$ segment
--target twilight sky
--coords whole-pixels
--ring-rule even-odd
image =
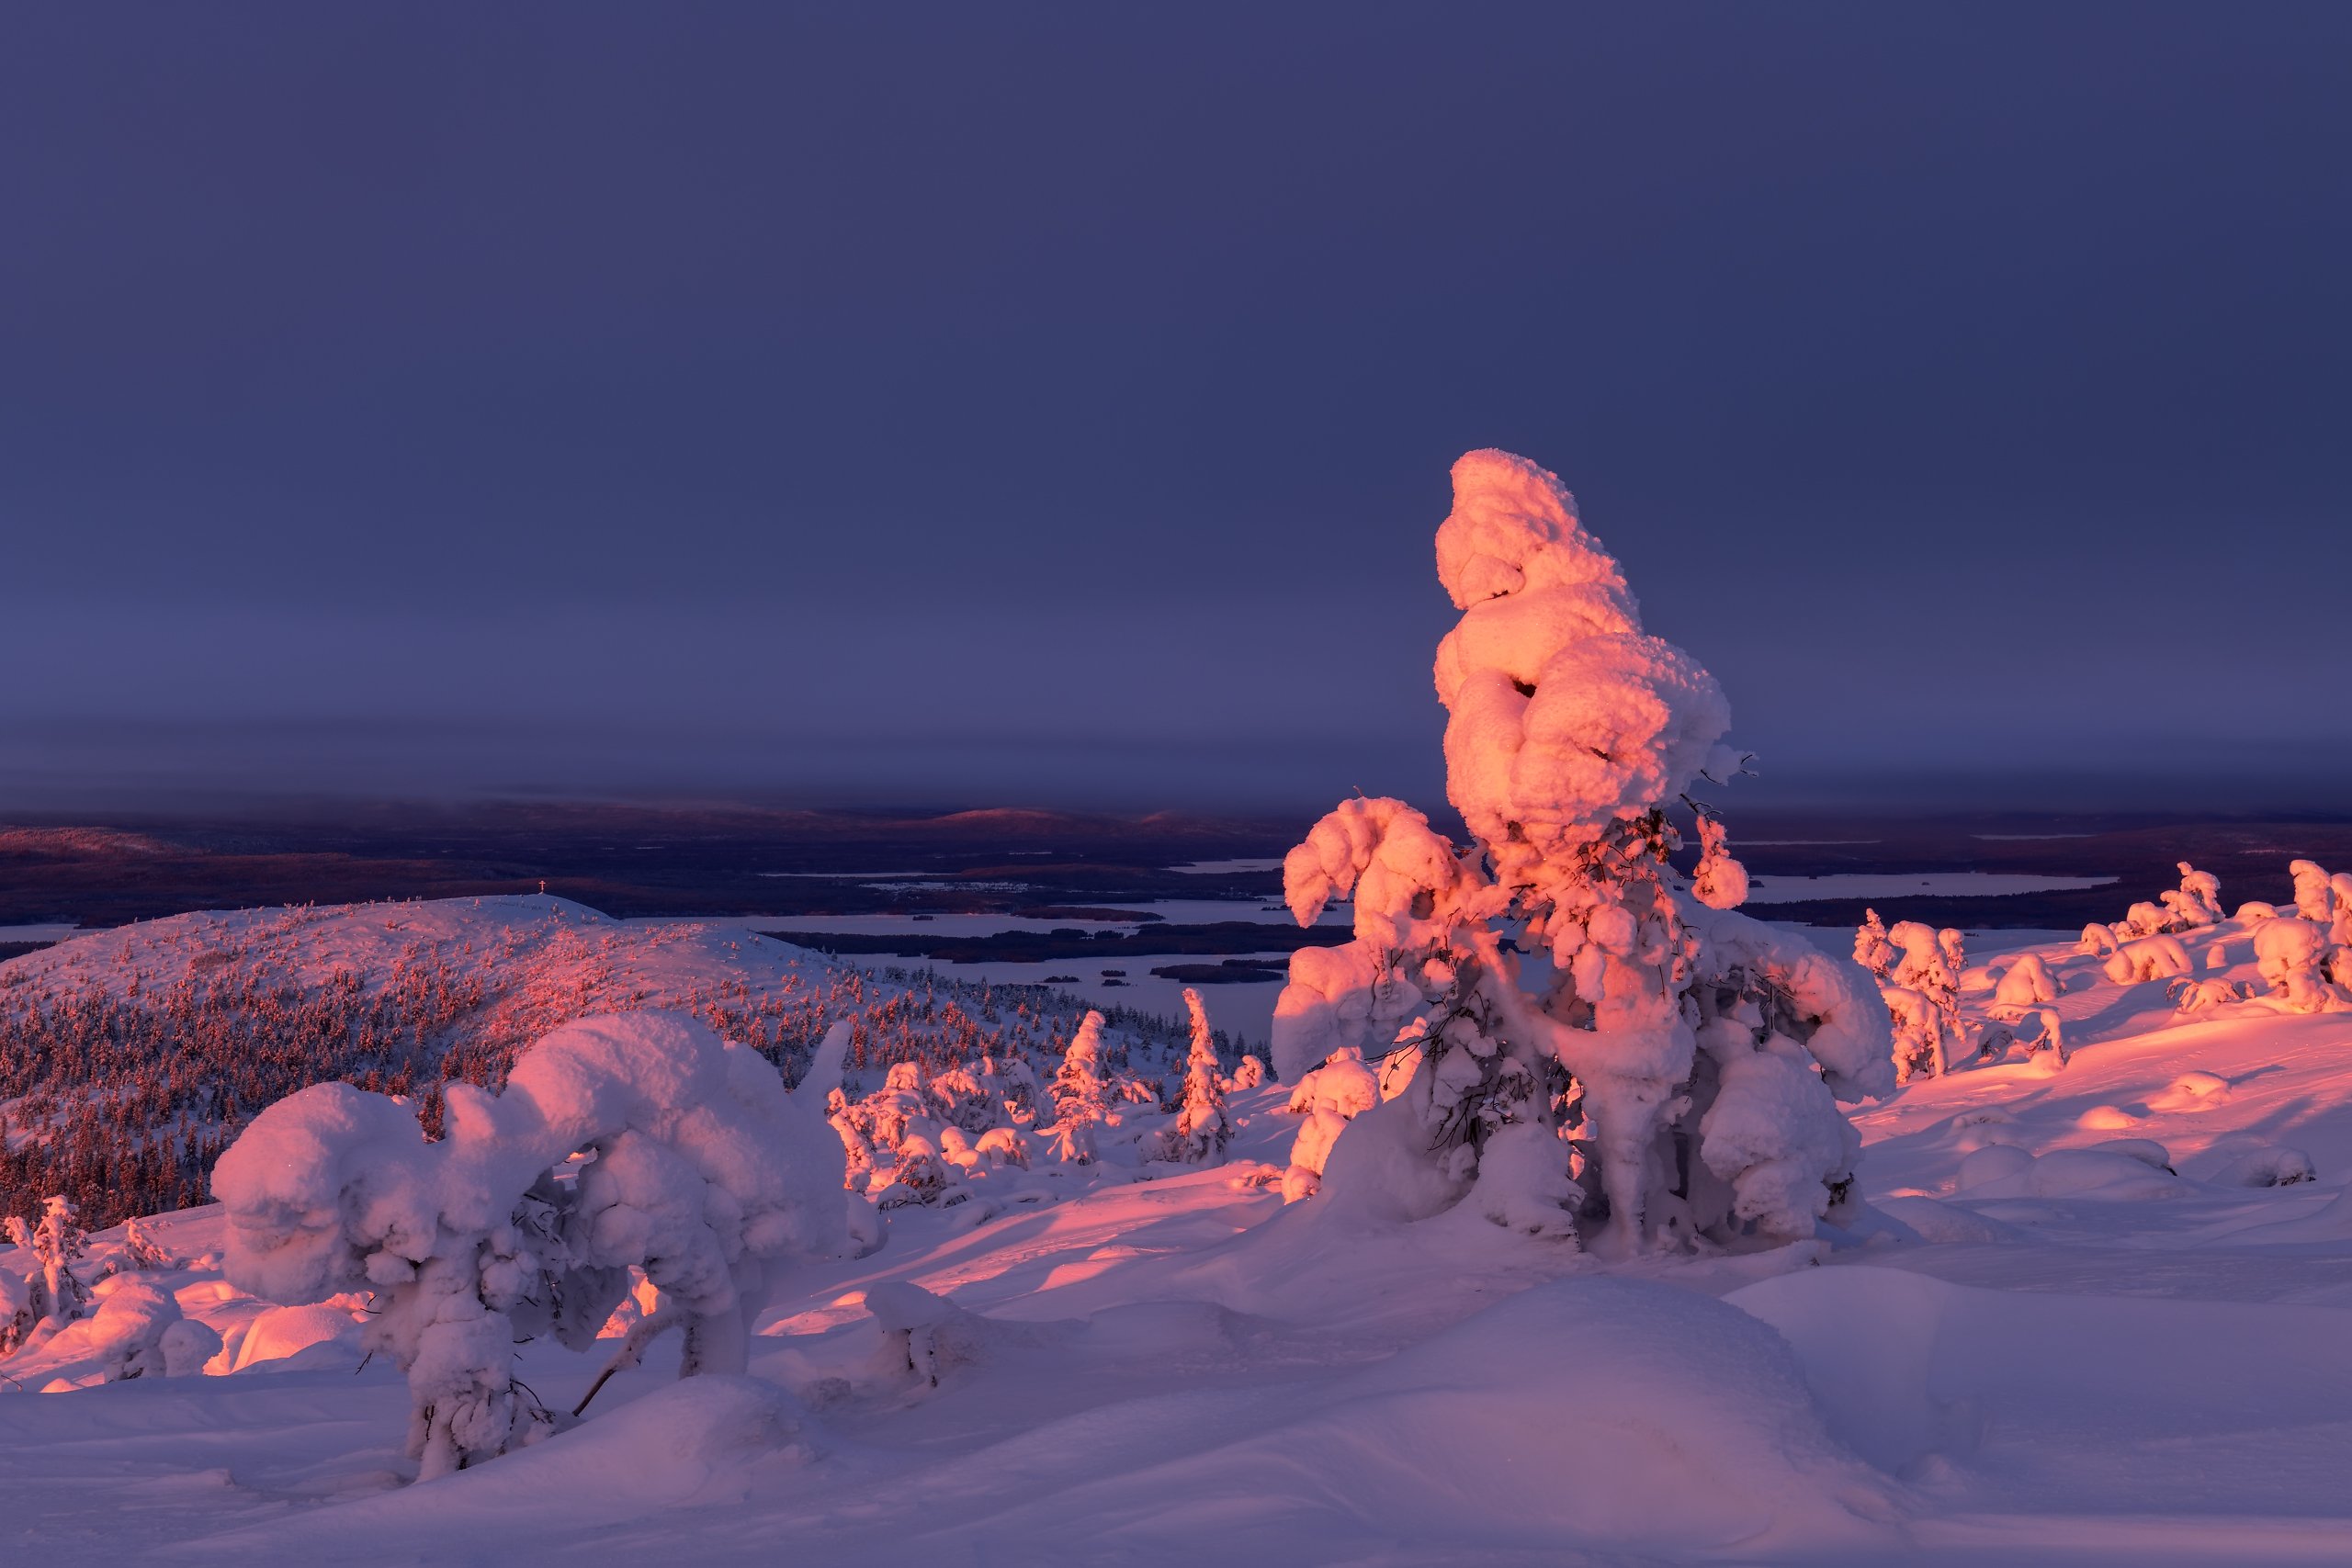
[[[1503,445],[1561,471],[1665,635],[1713,668],[1766,776],[1743,796],[2352,806],[2352,612],[2345,609],[2352,348],[2352,6],[2324,5],[1571,6],[10,6],[0,26],[0,806],[169,801],[248,790],[671,792],[843,802],[1316,805],[1355,788],[1434,799],[1442,775],[1429,654],[1451,618],[1429,552],[1460,451]]]

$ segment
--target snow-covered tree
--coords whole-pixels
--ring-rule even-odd
[[[2059,994],[2056,981],[2038,954],[2027,953],[2018,956],[2005,971],[1996,985],[1995,1003],[2002,1007],[2031,1007],[2055,1000]]]
[[[1719,829],[1702,829],[1698,886],[1685,886],[1666,861],[1680,840],[1666,816],[1702,778],[1728,778],[1743,759],[1722,744],[1729,712],[1715,681],[1683,651],[1646,634],[1617,562],[1583,529],[1557,478],[1521,457],[1484,450],[1454,465],[1454,508],[1437,532],[1438,574],[1463,617],[1439,646],[1434,678],[1445,707],[1448,791],[1474,840],[1459,850],[1398,801],[1352,799],[1325,818],[1285,861],[1285,898],[1306,925],[1335,897],[1353,897],[1354,942],[1296,953],[1274,1020],[1274,1070],[1289,1081],[1343,1047],[1386,1056],[1405,1030],[1419,1064],[1403,1091],[1349,1123],[1324,1168],[1325,1195],[1380,1186],[1387,1213],[1430,1213],[1462,1201],[1510,1228],[1587,1236],[1611,1253],[1706,1236],[1808,1235],[1846,1189],[1860,1142],[1836,1104],[1893,1088],[1886,1012],[1860,972],[1726,909],[1746,889]],[[1548,956],[1548,971],[1521,966],[1504,937]]]
[[[1285,1108],[1302,1119],[1282,1186],[1286,1202],[1314,1194],[1318,1189],[1329,1151],[1349,1122],[1381,1101],[1377,1081],[1356,1046],[1341,1046],[1324,1062],[1298,1077]]]
[[[956,1179],[953,1167],[943,1156],[941,1145],[923,1134],[910,1132],[905,1135],[894,1150],[895,1167],[876,1201],[880,1208],[888,1209],[912,1204],[938,1204],[945,1199]],[[950,1131],[960,1134],[960,1129],[942,1128],[943,1141]]]
[[[1206,1164],[1219,1162],[1231,1137],[1232,1124],[1226,1107],[1211,1030],[1200,995],[1195,988],[1186,987],[1182,994],[1189,1016],[1191,1033],[1182,1102],[1175,1125],[1166,1134],[1160,1155],[1163,1159],[1188,1164]]]
[[[1233,1075],[1226,1080],[1225,1087],[1231,1091],[1239,1091],[1258,1088],[1265,1081],[1266,1066],[1264,1061],[1254,1054],[1244,1054]]]
[[[2334,891],[2330,877],[2324,868],[2312,861],[2298,859],[2290,863],[2289,870],[2293,882],[2296,913],[2301,919],[2324,927],[2332,922],[2334,914]]]
[[[145,1271],[175,1269],[183,1266],[181,1260],[154,1236],[151,1221],[143,1217],[132,1217],[125,1224],[125,1248],[130,1269]]]
[[[1857,929],[1852,952],[1853,961],[1869,971],[1877,982],[1886,982],[1896,955],[1886,928],[1874,908],[1866,908],[1864,921]]]
[[[1097,1128],[1115,1122],[1115,1115],[1110,1109],[1109,1091],[1102,1078],[1102,1013],[1090,1010],[1074,1032],[1051,1087],[1057,1119],[1051,1134],[1057,1157],[1068,1163],[1087,1164],[1098,1158]]]
[[[1957,992],[1959,971],[1952,966],[1952,954],[1958,950],[1960,932],[1942,932],[1917,921],[1902,921],[1890,930],[1889,939],[1900,954],[1882,995],[1894,1018],[1895,1068],[1903,1082],[1920,1076],[1939,1076],[1947,1070],[1962,1037]]]
[[[1937,932],[1938,945],[1943,958],[1946,970],[1951,976],[1955,992],[1966,970],[1966,960],[1964,933],[1956,929],[1945,928]]]
[[[6,1269],[0,1269],[0,1357],[7,1357],[22,1348],[45,1320],[45,1314],[40,1310],[43,1303],[36,1299],[39,1277],[25,1278]]]
[[[30,1253],[37,1266],[26,1305],[37,1327],[43,1324],[56,1329],[85,1314],[91,1296],[89,1286],[80,1278],[74,1267],[85,1256],[87,1236],[78,1223],[77,1206],[60,1194],[44,1199],[41,1218],[30,1227],[14,1214],[5,1219],[5,1232],[13,1245]]]
[[[2186,949],[2177,937],[2166,934],[2155,934],[2122,942],[2107,959],[2102,969],[2111,982],[2123,985],[2189,975],[2193,968]]]
[[[375,1294],[364,1339],[406,1371],[414,1405],[409,1449],[428,1478],[544,1435],[554,1418],[511,1379],[514,1344],[549,1333],[575,1349],[589,1347],[639,1269],[661,1291],[664,1307],[647,1320],[683,1326],[682,1373],[741,1371],[748,1353],[750,1315],[764,1298],[768,1267],[797,1258],[841,1256],[848,1247],[842,1145],[813,1106],[796,1102],[766,1059],[681,1014],[643,1013],[579,1020],[547,1035],[517,1057],[502,1094],[455,1082],[446,1091],[446,1137],[427,1143],[409,1103],[336,1082],[315,1085],[266,1108],[219,1160],[212,1184],[228,1217],[227,1278],[257,1296],[295,1304],[353,1290]]]
[[[2319,1012],[2352,1007],[2352,990],[2330,975],[2331,943],[2328,929],[2308,917],[2281,916],[2258,923],[2254,930],[2254,947],[2258,971],[2277,1006],[2294,1012]]]
[[[2182,880],[2177,889],[2162,894],[2162,900],[2171,922],[2168,929],[2177,931],[2215,926],[2225,917],[2220,900],[2220,882],[2215,874],[2196,870],[2188,861],[2176,863]]]

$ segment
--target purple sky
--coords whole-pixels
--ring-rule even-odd
[[[2350,6],[2138,5],[1678,7],[1664,17],[1546,6],[25,7],[0,17],[0,805],[146,801],[252,789],[661,791],[850,800],[1313,805],[1354,788],[1430,797],[1441,777],[1429,653],[1451,618],[1429,558],[1453,456],[1500,444],[1560,470],[1665,634],[1714,669],[1766,775],[1749,799],[1864,795],[2352,806],[2344,443],[2352,424]]]

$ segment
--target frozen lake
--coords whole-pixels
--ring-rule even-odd
[[[931,967],[959,979],[1024,985],[1049,984],[1102,1007],[1123,1005],[1178,1017],[1185,982],[1152,976],[1153,967],[1220,962],[1227,957],[1256,957],[1279,970],[1287,964],[1287,951],[1271,948],[1254,953],[1123,955],[1107,964],[1092,959],[959,963],[884,954],[842,954],[840,960],[871,969]],[[2071,877],[1995,873],[1834,874],[1821,876],[1752,876],[1747,908],[1763,916],[1772,905],[1830,898],[1884,898],[1888,919],[1901,919],[1899,900],[1905,897],[1991,897],[2097,887],[2116,881],[2112,876]],[[1007,931],[1136,930],[1122,921],[1023,918],[989,914],[940,914],[921,919],[910,915],[730,917],[724,922],[771,932],[910,937],[982,936]],[[1187,899],[1094,904],[1091,908],[1158,915],[1160,922],[1140,922],[1146,934],[1154,923],[1187,926],[1238,921],[1289,926],[1293,918],[1272,899]],[[1263,1048],[1282,982],[1267,979],[1200,986],[1212,1021]],[[1844,953],[1844,940],[1826,929],[1802,928],[1828,951]],[[1346,929],[1352,912],[1344,904],[1326,910],[1317,925]],[[2014,932],[1994,932],[1986,940],[1996,950]]]

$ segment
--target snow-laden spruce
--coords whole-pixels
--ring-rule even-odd
[[[76,1206],[60,1194],[46,1198],[41,1217],[32,1227],[15,1215],[6,1216],[3,1229],[11,1245],[30,1254],[39,1267],[21,1291],[0,1284],[0,1356],[10,1354],[34,1341],[40,1333],[59,1331],[85,1314],[92,1293],[74,1267],[85,1255],[87,1238],[79,1223]]]
[[[1187,987],[1182,993],[1192,1031],[1178,1121],[1162,1134],[1159,1155],[1162,1159],[1183,1164],[1214,1164],[1222,1160],[1234,1130],[1227,1107],[1210,1025],[1199,990]]]
[[[1734,913],[1747,883],[1711,813],[1685,794],[1700,780],[1729,777],[1742,759],[1723,744],[1729,711],[1716,682],[1686,653],[1646,633],[1618,564],[1583,528],[1558,479],[1521,457],[1481,450],[1453,466],[1454,506],[1436,535],[1439,576],[1463,617],[1439,646],[1433,674],[1445,707],[1448,791],[1474,840],[1457,848],[1400,801],[1351,799],[1326,817],[1285,860],[1285,899],[1304,925],[1334,898],[1353,898],[1354,942],[1297,952],[1273,1023],[1274,1070],[1289,1081],[1342,1051],[1416,1055],[1393,1098],[1347,1123],[1321,1173],[1333,1199],[1351,1181],[1385,1190],[1376,1210],[1412,1218],[1465,1201],[1498,1223],[1545,1235],[1587,1235],[1618,1254],[1651,1245],[1807,1235],[1847,1190],[1860,1142],[1837,1105],[1893,1089],[1888,1013],[1862,970]],[[1677,801],[1695,806],[1703,853],[1688,886],[1666,863],[1679,840],[1664,814]]]
[[[812,1106],[796,1102],[766,1059],[680,1014],[645,1013],[580,1020],[556,1030],[518,1056],[502,1094],[455,1082],[446,1091],[446,1138],[426,1143],[411,1103],[334,1082],[310,1087],[266,1109],[217,1164],[212,1184],[228,1214],[227,1277],[240,1288],[281,1303],[312,1303],[346,1291],[375,1292],[365,1340],[407,1372],[414,1406],[409,1449],[428,1478],[537,1438],[555,1418],[510,1379],[514,1343],[550,1332],[573,1349],[591,1344],[641,1269],[686,1337],[682,1373],[743,1371],[752,1311],[762,1301],[767,1265],[848,1251],[842,1143]]]
[[[1072,1164],[1090,1164],[1098,1157],[1097,1129],[1119,1123],[1119,1115],[1110,1109],[1110,1091],[1102,1077],[1101,1035],[1105,1021],[1099,1010],[1086,1012],[1068,1046],[1051,1088],[1057,1120],[1051,1135],[1057,1158]]]

